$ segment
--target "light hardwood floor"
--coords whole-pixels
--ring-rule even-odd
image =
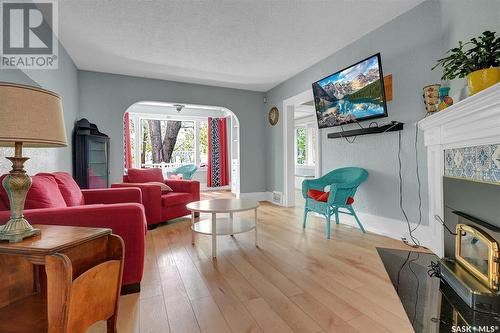
[[[307,230],[301,228],[302,208],[284,208],[263,202],[259,210],[259,248],[255,248],[253,232],[218,238],[218,259],[212,262],[210,236],[196,235],[196,246],[191,246],[190,219],[185,218],[148,232],[145,268],[141,294],[121,296],[118,324],[119,332],[163,332],[168,333],[211,332],[215,333],[232,332],[295,332],[299,333],[316,332],[414,332],[376,251],[375,247],[407,248],[402,242],[370,233],[362,234],[357,228],[332,224],[332,239],[325,239],[324,220],[310,215]],[[97,323],[88,332],[105,332],[105,324]],[[204,198],[228,197],[228,193],[214,192]]]

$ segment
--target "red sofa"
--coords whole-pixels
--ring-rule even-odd
[[[115,184],[110,185],[113,188],[136,187],[142,190],[142,196],[147,222],[149,228],[153,228],[158,224],[176,218],[191,214],[190,211],[186,209],[186,205],[191,202],[200,200],[200,185],[198,181],[188,180],[174,180],[170,179],[164,180],[162,170],[158,168],[144,169],[136,169],[130,168],[127,175],[123,176],[123,183]],[[150,183],[159,182],[167,185],[174,191],[162,193],[161,187]]]
[[[81,190],[69,174],[61,172],[38,174],[32,177],[33,184],[28,193],[25,205],[24,215],[31,224],[58,225],[92,227],[104,227],[112,229],[113,233],[122,237],[125,245],[125,254],[122,287],[122,293],[139,292],[143,273],[145,244],[146,222],[143,208],[141,191],[134,188]],[[0,185],[0,224],[6,223],[10,216],[7,193],[4,188]],[[6,175],[0,177],[1,182]]]

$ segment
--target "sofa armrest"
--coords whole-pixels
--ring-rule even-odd
[[[144,206],[145,211],[148,224],[154,224],[162,222],[161,219],[161,188],[157,185],[137,183],[116,183],[111,185],[112,188],[133,188],[140,189],[142,196],[142,202]]]
[[[200,185],[199,181],[191,180],[179,180],[167,179],[169,180],[165,180],[165,184],[172,188],[173,192],[180,192],[189,193],[193,195],[194,202],[195,201],[199,201],[200,199]]]
[[[86,189],[82,190],[86,205],[87,204],[104,204],[127,203],[137,203],[142,204],[142,197],[141,190],[137,188],[112,188],[108,189]]]
[[[142,205],[135,203],[128,203],[124,204],[99,205],[88,205],[59,208],[37,209],[25,210],[24,215],[31,224],[58,225],[89,227],[111,228],[114,234],[119,235],[124,240],[125,248],[125,254],[123,280],[124,285],[137,283],[141,282],[143,271],[145,247],[146,222]],[[0,224],[5,223],[9,218],[9,211],[0,211]]]

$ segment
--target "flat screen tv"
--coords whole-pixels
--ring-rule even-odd
[[[326,77],[312,84],[317,119],[319,128],[326,128],[364,120],[387,116],[387,109],[384,90],[383,74],[382,70],[380,54],[378,53],[351,66]]]

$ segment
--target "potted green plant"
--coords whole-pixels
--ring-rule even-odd
[[[467,77],[469,92],[472,95],[495,84],[500,81],[500,38],[495,36],[495,32],[485,31],[479,36],[465,43],[459,41],[458,47],[450,49],[447,53],[449,55],[438,60],[436,65],[431,69],[433,70],[439,66],[443,66],[443,71],[442,80],[449,80]]]

